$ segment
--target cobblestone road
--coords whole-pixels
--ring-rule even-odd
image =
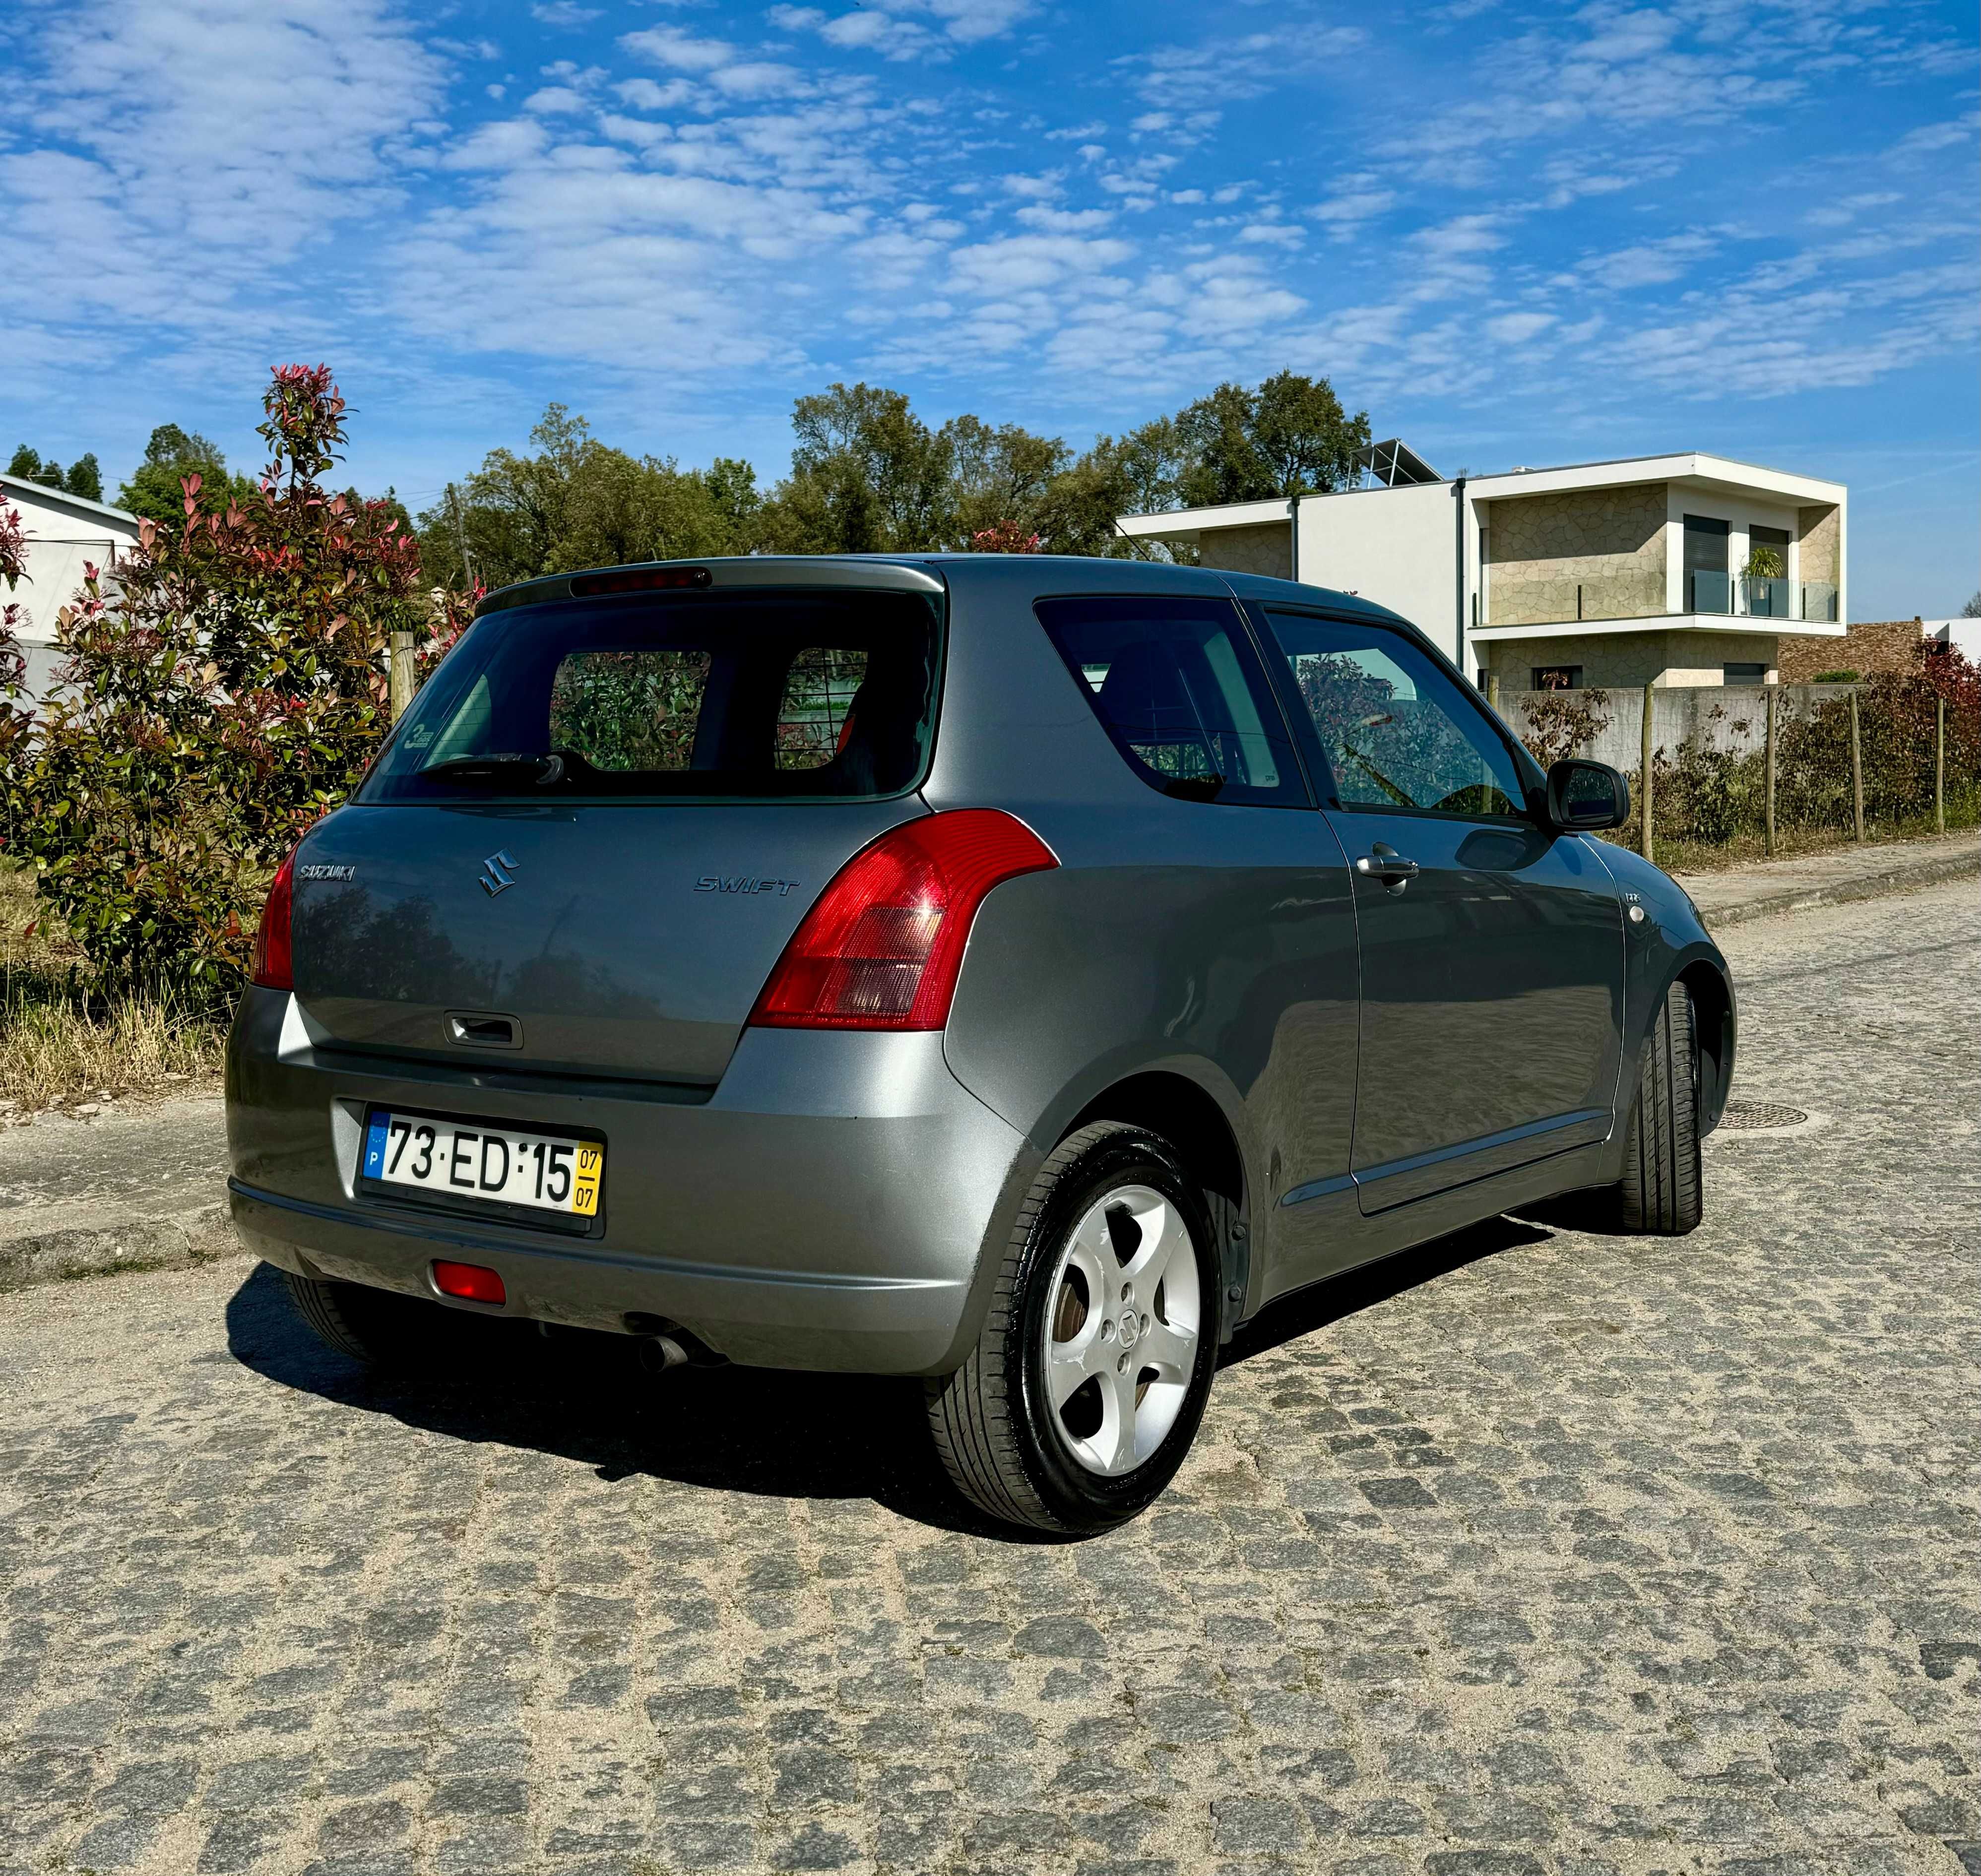
[[[1746,1026],[1740,1098],[1790,1102],[1818,1118],[1793,1135],[1721,1134],[1709,1147],[1707,1223],[1679,1242],[1609,1241],[1510,1221],[1476,1230],[1280,1313],[1220,1378],[1197,1455],[1156,1511],[1107,1541],[1048,1546],[978,1534],[946,1507],[899,1388],[716,1372],[643,1385],[532,1339],[511,1342],[487,1383],[393,1392],[313,1348],[268,1276],[245,1261],[0,1297],[0,1871],[634,1872],[722,1868],[1135,1872],[1314,1869],[1369,1876],[1981,1871],[1976,1800],[1976,1255],[1980,1197],[1976,894],[1966,883],[1733,931]]]

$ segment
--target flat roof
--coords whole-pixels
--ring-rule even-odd
[[[1537,493],[1651,481],[1700,481],[1782,497],[1841,503],[1848,497],[1846,484],[1704,452],[1690,451],[1513,470],[1463,477],[1467,490],[1477,500],[1497,500],[1516,493]],[[1123,533],[1136,537],[1180,535],[1287,521],[1292,516],[1293,501],[1281,497],[1241,504],[1119,517],[1117,524]],[[1301,502],[1345,497],[1393,495],[1412,488],[1455,486],[1459,478],[1444,478],[1437,482],[1359,487],[1301,496]]]

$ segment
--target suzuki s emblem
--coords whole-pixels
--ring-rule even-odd
[[[484,860],[480,883],[485,892],[492,898],[514,884],[515,881],[510,870],[517,867],[518,861],[505,850],[500,850]]]

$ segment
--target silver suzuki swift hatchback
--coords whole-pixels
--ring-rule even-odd
[[[1060,1532],[1102,1530],[1147,1505],[1183,1460],[1233,1329],[1288,1292],[1506,1209],[1576,1189],[1618,1229],[1683,1233],[1701,1214],[1700,1138],[1719,1119],[1733,1063],[1736,1010],[1726,966],[1682,891],[1645,861],[1590,837],[1629,811],[1615,770],[1570,760],[1545,775],[1426,637],[1383,608],[1313,587],[1210,570],[1031,556],[722,560],[554,576],[496,593],[406,713],[351,801],[313,828],[275,882],[228,1052],[231,1211],[248,1244],[286,1272],[311,1325],[349,1354],[418,1363],[441,1309],[642,1337],[651,1357],[924,1376],[933,1436],[957,1488],[997,1518]]]

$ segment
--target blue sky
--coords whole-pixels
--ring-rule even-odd
[[[1855,615],[1944,614],[1980,584],[1976,20],[1971,5],[1704,0],[1662,5],[1082,4],[1027,0],[821,0],[820,5],[397,4],[395,0],[18,0],[0,21],[9,108],[0,127],[0,447],[98,454],[114,487],[157,421],[201,429],[251,467],[258,392],[271,361],[329,359],[355,408],[354,474],[420,503],[561,399],[613,442],[699,463],[720,452],[782,469],[793,396],[856,376],[903,388],[933,420],[964,410],[1085,441],[1175,407],[1222,378],[1313,371],[1447,473],[1700,447],[1849,483]]]

